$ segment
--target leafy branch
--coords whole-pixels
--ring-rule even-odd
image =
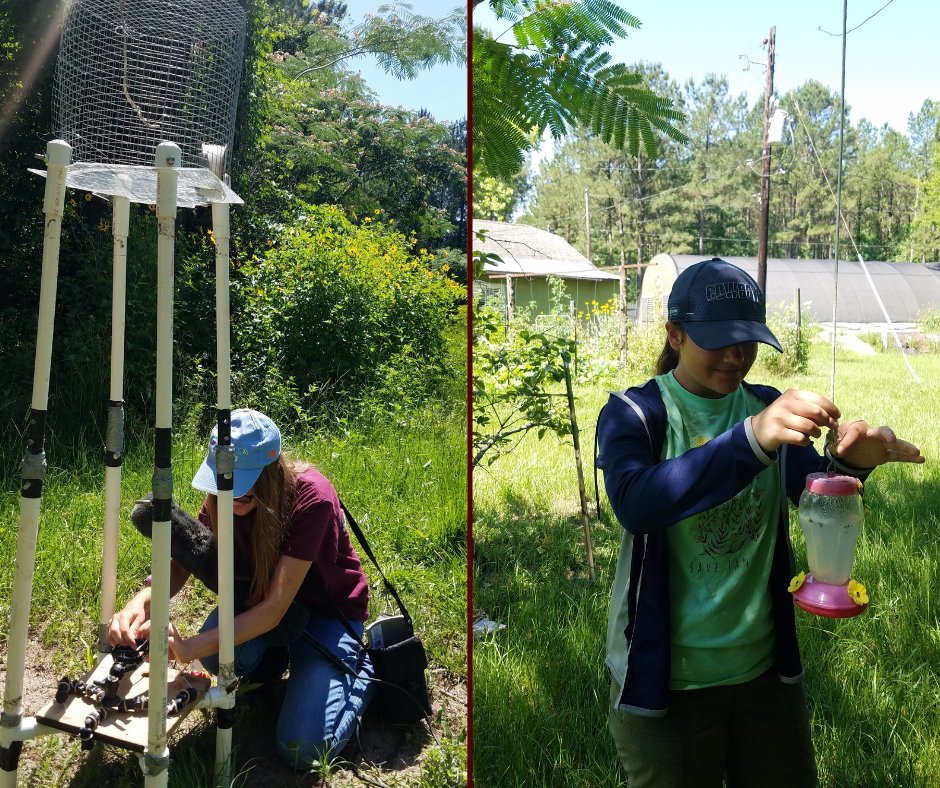
[[[570,436],[571,426],[564,393],[553,393],[550,389],[565,380],[564,354],[571,352],[571,339],[529,330],[508,332],[499,314],[485,306],[474,313],[473,440],[473,466],[479,465],[486,456],[488,465],[517,445],[519,436],[535,430],[540,440],[549,431],[561,436]]]
[[[495,177],[507,179],[521,167],[524,154],[547,128],[557,140],[578,123],[587,126],[601,139],[636,154],[641,143],[649,157],[656,156],[656,130],[683,144],[689,140],[674,124],[685,119],[669,100],[658,96],[645,86],[641,76],[614,62],[605,48],[640,22],[611,0],[585,0],[576,3],[545,0],[488,0],[498,18],[511,21],[515,44],[500,42],[480,28],[474,28],[473,68],[474,166]]]

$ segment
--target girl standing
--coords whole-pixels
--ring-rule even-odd
[[[780,391],[744,382],[761,343],[782,349],[766,323],[764,296],[753,279],[741,269],[717,258],[693,265],[679,275],[669,296],[666,341],[654,378],[642,386],[612,395],[598,422],[599,467],[603,469],[607,494],[623,529],[608,621],[607,664],[611,674],[610,728],[631,788],[686,786],[815,786],[817,779],[792,601],[787,586],[794,573],[786,500],[797,503],[807,474],[829,468],[864,479],[879,463],[925,461],[916,446],[897,439],[889,427],[870,427],[864,420],[839,425],[840,410],[823,396],[805,391]],[[810,443],[827,429],[837,432],[837,441],[820,456]]]

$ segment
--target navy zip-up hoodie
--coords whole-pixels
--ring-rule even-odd
[[[641,386],[612,394],[601,412],[597,428],[598,448],[597,467],[603,470],[606,491],[615,515],[624,527],[620,551],[629,551],[628,622],[625,631],[627,664],[616,668],[624,677],[619,705],[622,710],[653,716],[666,714],[671,666],[669,585],[666,529],[677,522],[731,499],[778,458],[768,458],[752,441],[743,421],[699,448],[695,448],[674,459],[660,461],[667,425],[667,414],[655,379]],[[789,537],[788,515],[785,504],[781,508],[769,582],[776,641],[776,667],[782,681],[799,682],[803,672],[796,635],[794,606],[787,588],[796,569]],[[822,458],[812,446],[790,446],[780,449],[786,496],[797,506],[808,474],[826,469],[831,461],[839,472],[864,478],[869,472],[845,467],[828,453]],[[768,404],[781,395],[772,387],[742,383],[746,390]]]

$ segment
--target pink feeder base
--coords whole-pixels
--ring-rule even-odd
[[[804,610],[816,615],[833,618],[844,618],[853,617],[862,613],[866,610],[868,605],[859,605],[853,601],[848,592],[848,583],[840,585],[832,585],[816,581],[812,574],[807,574],[805,581],[801,587],[792,593],[795,603]]]

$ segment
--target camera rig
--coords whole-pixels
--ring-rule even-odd
[[[142,752],[146,744],[147,714],[149,707],[149,670],[146,658],[149,650],[149,641],[143,640],[135,646],[116,646],[98,666],[83,678],[72,678],[66,675],[59,681],[54,698],[36,717],[44,723],[78,736],[83,750],[92,750],[96,739]],[[194,708],[212,682],[207,674],[197,671],[177,671],[169,670],[166,715],[172,721],[170,731]]]

